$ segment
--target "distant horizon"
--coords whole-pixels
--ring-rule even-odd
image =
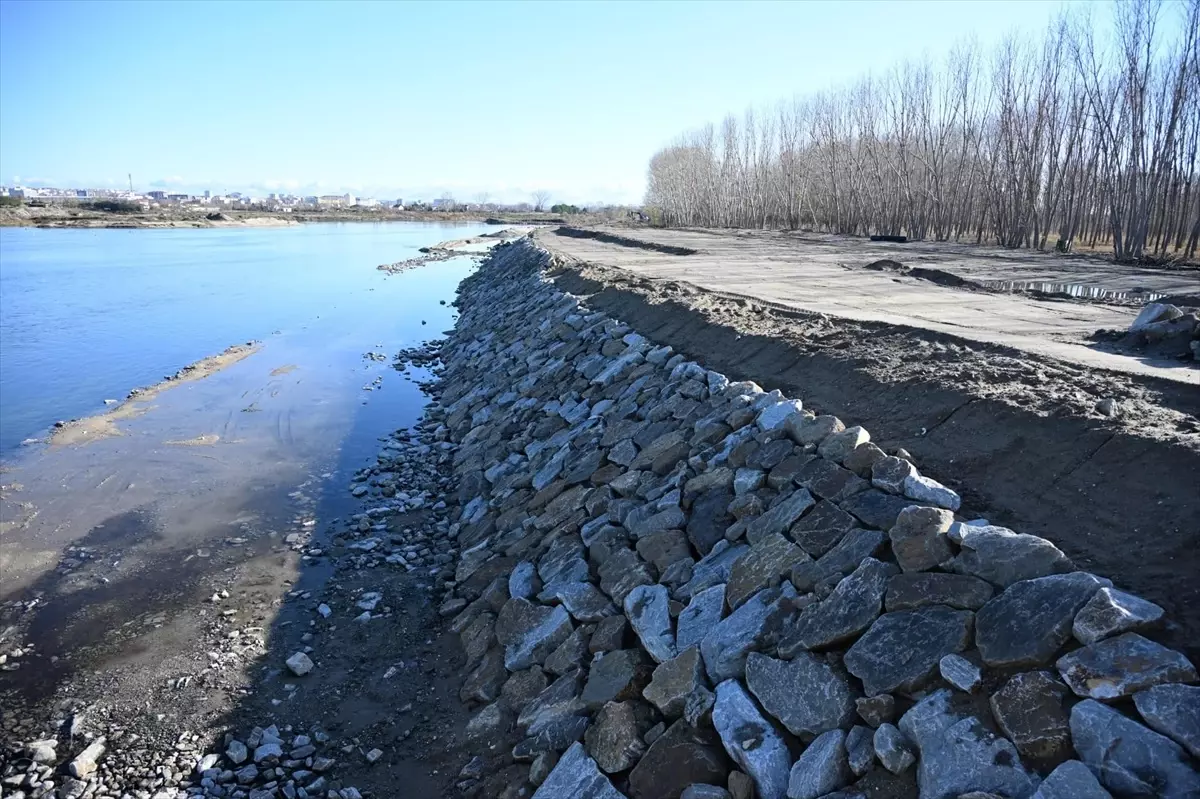
[[[272,194],[297,197],[350,195],[356,198],[391,202],[400,199],[406,202],[429,202],[449,196],[460,204],[505,205],[534,204],[533,191],[522,194],[515,188],[504,194],[487,191],[462,194],[442,189],[421,191],[394,190],[373,193],[353,187],[342,188],[309,184],[294,188],[283,187],[273,188],[244,184],[238,187],[217,190],[209,186],[198,187],[174,184],[160,180],[154,181],[146,188],[140,187],[135,176],[132,190],[135,194],[146,195],[154,191],[202,197],[207,190],[215,197],[237,193],[255,198],[267,198]],[[41,180],[25,180],[15,176],[13,180],[0,180],[0,187],[9,189],[20,188],[130,192],[129,180],[87,185]],[[641,205],[640,200],[636,202],[615,202],[598,199],[587,201],[578,198],[560,197],[549,191],[550,197],[548,205],[563,203],[589,207],[609,205]]]

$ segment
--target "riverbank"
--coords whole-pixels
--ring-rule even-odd
[[[234,572],[213,583],[211,640],[240,641],[253,665],[218,678],[210,669],[148,701],[151,713],[166,701],[193,711],[181,737],[179,716],[137,726],[155,731],[136,767],[167,757],[171,766],[146,778],[162,796],[226,795],[228,788],[396,796],[560,797],[819,796],[838,790],[885,797],[958,795],[976,790],[1028,798],[1042,781],[1100,796],[1097,776],[1113,791],[1183,796],[1198,789],[1192,737],[1166,704],[1195,703],[1194,689],[1159,684],[1197,682],[1194,666],[1168,646],[1194,646],[1187,602],[1168,611],[1103,586],[1137,572],[1138,563],[1097,577],[1080,571],[1056,545],[1061,529],[1039,537],[979,523],[1006,508],[981,501],[954,464],[916,454],[868,431],[887,418],[835,417],[817,401],[735,380],[707,364],[727,357],[664,299],[656,328],[608,314],[623,290],[580,283],[580,267],[522,238],[499,248],[458,290],[458,318],[446,341],[401,353],[406,370],[438,363],[422,420],[388,437],[376,458],[349,481],[358,504],[335,521],[324,516],[263,553],[295,562],[296,578],[280,583]],[[119,785],[133,746],[113,740],[100,778]],[[51,748],[60,769],[82,749],[65,717]],[[237,695],[235,707],[219,717],[197,715],[219,685]],[[758,369],[765,381],[778,367],[742,358],[738,369]],[[23,753],[46,727],[20,726]]]
[[[245,210],[216,210],[209,208],[189,207],[167,208],[140,213],[113,213],[92,211],[82,207],[49,204],[41,206],[0,207],[0,227],[88,228],[221,228],[286,226],[300,224],[331,223],[431,222],[450,224],[484,224],[519,225],[563,224],[569,221],[566,217],[537,213],[497,213],[485,211],[444,211],[380,209],[335,209],[286,213]],[[585,224],[604,221],[605,215],[585,214],[572,216],[573,224]]]

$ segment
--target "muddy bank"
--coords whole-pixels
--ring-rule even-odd
[[[461,257],[470,254],[482,257],[485,252],[498,241],[511,240],[530,233],[531,228],[506,228],[506,229],[471,238],[451,240],[427,247],[421,248],[421,254],[407,260],[377,266],[378,270],[391,274],[398,274],[433,263]]]
[[[252,355],[261,348],[260,342],[248,342],[244,344],[232,345],[220,353],[206,357],[186,366],[159,382],[147,387],[133,389],[122,402],[116,403],[107,411],[80,419],[56,422],[49,438],[51,445],[79,445],[108,437],[122,435],[118,422],[138,416],[149,409],[149,403],[164,391],[182,384],[206,378]]]

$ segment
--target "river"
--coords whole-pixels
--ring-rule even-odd
[[[112,230],[0,229],[0,400],[4,466],[0,517],[0,649],[21,641],[29,664],[0,681],[0,694],[26,702],[49,696],[74,677],[118,671],[131,675],[126,690],[136,699],[139,681],[196,638],[205,613],[195,611],[213,580],[233,569],[254,571],[258,585],[283,585],[297,578],[299,564],[289,534],[314,535],[356,506],[347,489],[351,475],[375,456],[381,436],[417,422],[426,400],[417,385],[425,370],[393,368],[392,357],[453,327],[455,287],[476,265],[469,255],[390,276],[375,267],[414,257],[420,247],[488,232],[495,227],[383,222],[246,229]],[[123,399],[133,387],[153,384],[187,364],[250,339],[263,342],[254,354],[202,379],[173,385],[117,422],[118,434],[79,445],[48,444],[47,433],[55,421],[104,412],[104,399]]]

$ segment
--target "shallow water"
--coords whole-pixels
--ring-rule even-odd
[[[439,337],[454,324],[454,290],[476,263],[466,256],[391,276],[374,267],[414,256],[418,247],[486,232],[486,227],[393,223],[244,230],[3,230],[3,363],[4,487],[0,497],[0,628],[17,621],[47,655],[96,649],[95,665],[118,657],[109,633],[148,613],[173,617],[203,596],[205,582],[250,552],[268,553],[279,575],[292,575],[293,565],[280,560],[288,533],[320,533],[334,519],[360,507],[347,490],[352,472],[374,460],[381,436],[416,423],[427,400],[415,382],[427,376],[424,370],[397,371],[390,361],[399,350]],[[263,340],[261,350],[206,378],[174,385],[136,406],[137,414],[117,422],[120,434],[81,445],[19,444],[25,437],[42,435],[54,420],[104,411],[104,397],[122,398],[135,386],[151,384],[188,363],[250,338]],[[54,668],[19,672],[33,682],[22,689],[39,695],[65,676],[72,661],[58,660]],[[31,618],[20,601],[31,593],[42,597]],[[384,361],[363,358],[368,352],[385,354]]]
[[[991,280],[980,282],[984,287],[1001,291],[1021,292],[1026,291],[1052,295],[1061,295],[1075,298],[1107,302],[1131,302],[1140,303],[1156,301],[1167,295],[1150,291],[1136,290],[1124,291],[1109,289],[1090,284],[1039,281]]]
[[[336,350],[385,343],[392,347],[407,346],[432,332],[420,324],[420,312],[455,283],[454,266],[444,264],[386,279],[374,267],[414,257],[419,247],[494,229],[483,225],[458,226],[421,223],[319,224],[280,228],[210,229],[77,229],[0,228],[0,457],[10,455],[23,439],[41,436],[53,422],[103,411],[103,399],[123,399],[130,389],[154,383],[185,365],[237,343],[260,338],[277,352],[315,347]]]

